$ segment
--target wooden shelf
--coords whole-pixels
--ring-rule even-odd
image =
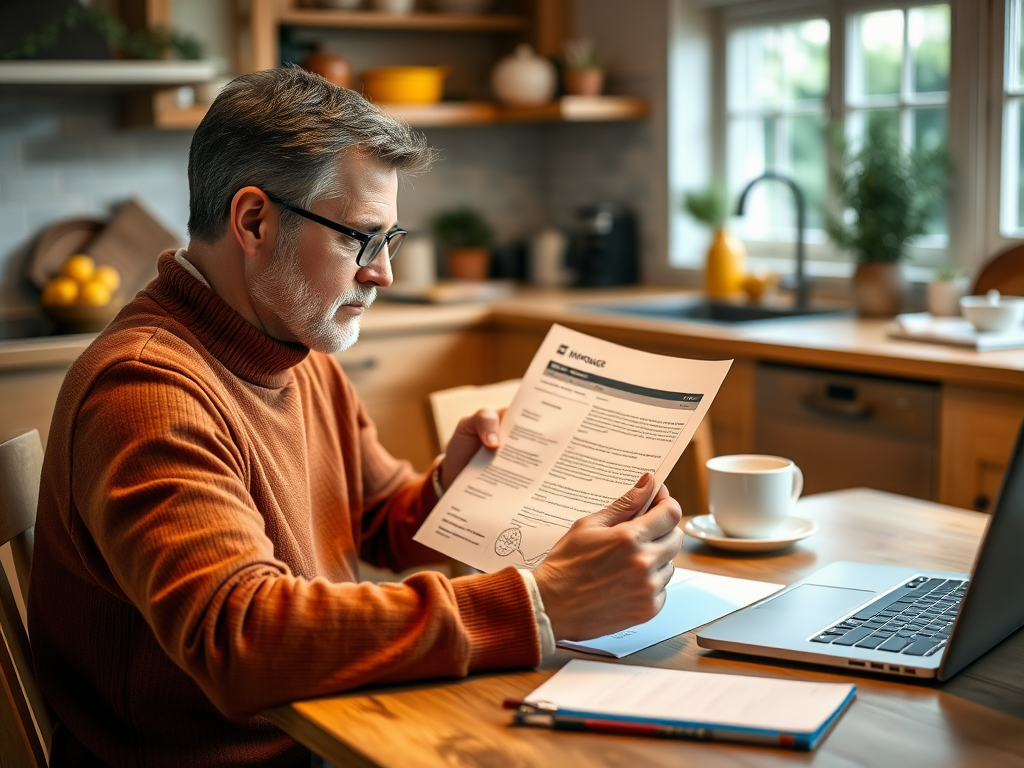
[[[94,60],[68,61],[49,60],[45,61],[16,61],[0,62],[0,84],[11,85],[97,85],[120,86],[175,85],[192,84],[211,80],[215,75],[214,63],[207,61],[154,61]]]
[[[633,97],[615,96],[565,96],[551,103],[535,107],[519,107],[503,106],[499,108],[501,122],[600,122],[634,120],[646,117],[650,111],[647,100]]]
[[[590,97],[566,96],[549,104],[533,107],[514,107],[488,102],[443,102],[431,105],[379,105],[391,114],[415,127],[469,126],[502,123],[583,122],[627,121],[646,117],[649,111],[647,102],[638,98],[609,96]]]
[[[479,32],[525,31],[529,26],[529,20],[525,17],[510,15],[477,15],[425,13],[396,14],[368,11],[343,11],[297,8],[291,8],[282,12],[278,19],[280,24],[293,26],[391,30]]]
[[[474,126],[509,123],[592,122],[610,122],[642,119],[648,115],[649,109],[646,100],[631,97],[611,96],[587,97],[565,96],[549,104],[533,107],[513,107],[490,102],[444,102],[428,105],[380,104],[389,114],[417,128]],[[205,115],[207,104],[180,109],[172,101],[173,94],[163,93],[152,99],[143,99],[129,112],[127,123],[134,126],[148,126],[160,129],[194,129]]]

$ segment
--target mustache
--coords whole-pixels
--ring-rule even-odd
[[[374,302],[377,296],[376,286],[364,286],[354,285],[345,290],[339,297],[336,302],[336,307],[352,304],[361,304],[368,308]]]

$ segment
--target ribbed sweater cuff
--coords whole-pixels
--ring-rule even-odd
[[[509,567],[495,573],[461,577],[452,582],[462,622],[469,636],[469,672],[491,669],[540,665],[541,653],[531,597],[521,575],[515,568]]]

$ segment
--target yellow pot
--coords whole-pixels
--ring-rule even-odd
[[[438,102],[442,97],[445,77],[449,74],[449,66],[394,66],[373,69],[362,72],[361,77],[366,97],[375,102],[399,104],[430,104]]]
[[[727,232],[723,227],[716,231],[708,251],[705,268],[705,291],[708,296],[716,298],[725,298],[741,292],[746,272],[746,251],[741,241]]]

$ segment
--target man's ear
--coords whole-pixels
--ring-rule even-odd
[[[233,235],[243,251],[248,257],[270,256],[277,240],[279,217],[267,195],[257,187],[249,186],[237,191],[231,201],[229,224]]]

